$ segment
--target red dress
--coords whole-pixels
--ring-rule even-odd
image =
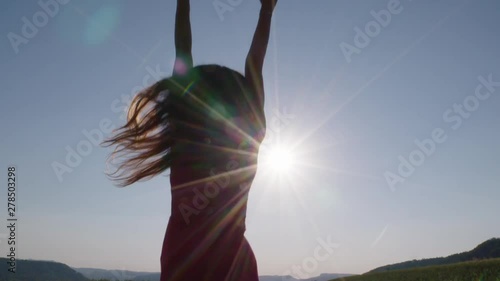
[[[208,160],[206,154],[193,152],[187,156],[176,158],[172,164],[170,178],[172,189],[172,209],[163,244],[161,259],[161,276],[160,281],[259,281],[256,259],[252,250],[244,235],[248,193],[256,172],[258,146],[252,146],[256,149],[245,148],[250,154],[232,159],[223,157]]]

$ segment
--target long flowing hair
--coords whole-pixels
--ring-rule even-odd
[[[120,162],[115,171],[107,174],[120,186],[127,186],[141,180],[147,180],[171,168],[174,157],[183,157],[178,145],[179,141],[196,142],[209,130],[213,130],[216,126],[220,126],[220,120],[225,120],[232,116],[247,114],[256,111],[255,102],[244,77],[239,73],[228,68],[216,65],[203,65],[192,68],[187,74],[169,77],[161,80],[140,92],[133,99],[129,108],[126,124],[115,130],[112,136],[103,142],[103,146],[117,146],[108,160]],[[207,127],[207,123],[214,126]]]

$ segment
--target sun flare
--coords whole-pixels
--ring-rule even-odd
[[[291,171],[295,162],[295,158],[292,151],[286,147],[280,146],[276,146],[271,148],[270,148],[267,154],[266,164],[273,170],[280,173],[287,173]]]

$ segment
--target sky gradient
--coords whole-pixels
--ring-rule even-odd
[[[280,0],[275,13],[271,40],[265,65],[266,113],[270,126],[260,157],[272,148],[281,145],[293,146],[296,159],[293,172],[276,176],[268,167],[260,166],[250,194],[246,235],[256,255],[260,274],[281,274],[308,263],[322,239],[329,240],[338,247],[304,273],[311,277],[323,272],[362,273],[379,266],[411,259],[442,256],[469,250],[486,239],[500,236],[499,212],[500,180],[499,85],[485,87],[484,78],[500,82],[500,2],[493,0],[468,1],[354,0]],[[108,135],[106,130],[123,124],[123,108],[136,91],[171,73],[174,56],[174,28],[175,0],[68,1],[44,21],[38,1],[8,1],[0,2],[0,82],[2,89],[0,108],[0,186],[6,194],[6,166],[15,165],[18,169],[18,257],[59,261],[72,266],[159,272],[159,255],[171,207],[168,174],[123,189],[115,187],[104,173],[109,149],[86,144]],[[244,0],[221,15],[210,1],[192,0],[193,55],[195,64],[219,63],[242,72],[257,20],[259,0]],[[402,176],[398,169],[404,159],[411,163],[411,156],[416,164],[413,170]],[[0,201],[0,219],[6,223],[6,200],[3,194]],[[22,17],[32,23],[36,14],[40,27],[30,31]],[[390,185],[386,178],[389,173],[399,177],[405,181]],[[67,160],[68,154],[79,149],[85,153],[74,159]],[[374,25],[374,15],[387,15],[391,16]],[[416,142],[427,143],[428,151],[419,152]],[[65,165],[68,171],[58,175],[53,168]],[[0,240],[0,254],[7,253],[5,240]],[[428,144],[437,130],[440,143]],[[368,26],[372,36],[356,33]],[[346,56],[343,47],[348,45],[353,54]],[[483,99],[474,98],[479,85]]]

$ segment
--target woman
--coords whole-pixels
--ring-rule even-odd
[[[165,236],[161,257],[161,281],[259,281],[255,257],[244,235],[247,198],[250,186],[256,174],[258,150],[265,133],[264,94],[262,70],[270,33],[271,18],[277,0],[261,0],[261,10],[258,24],[246,62],[244,75],[228,68],[216,65],[202,65],[193,67],[189,0],[177,0],[175,37],[176,59],[173,76],[160,81],[136,95],[131,105],[127,123],[116,132],[105,144],[118,146],[113,154],[125,158],[114,177],[124,186],[153,177],[170,168],[170,178],[172,198],[172,209]]]

